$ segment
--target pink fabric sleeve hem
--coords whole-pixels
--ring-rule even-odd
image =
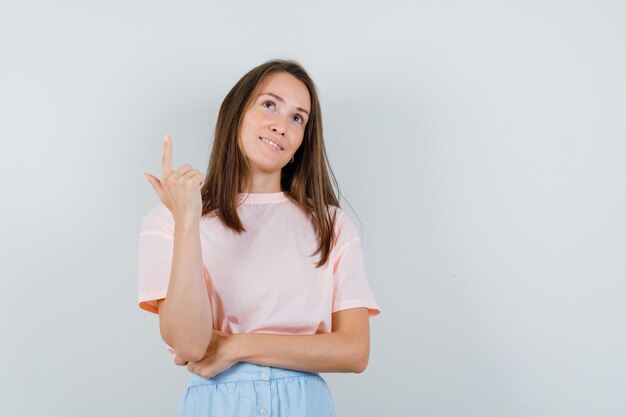
[[[157,236],[166,238],[173,241],[173,237],[170,235],[166,233],[159,231],[144,231],[139,234],[140,237],[147,236]]]
[[[158,311],[156,301],[157,300],[161,299],[166,297],[166,291],[155,291],[157,292],[145,293],[140,293],[138,299],[139,307],[149,312],[153,313],[158,314]]]
[[[360,299],[356,299],[354,300],[347,300],[336,303],[333,307],[332,312],[333,313],[343,310],[360,307],[364,307],[368,309],[369,318],[380,314],[380,307],[375,303],[366,300]]]

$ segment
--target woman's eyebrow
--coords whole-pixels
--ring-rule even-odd
[[[284,100],[279,96],[273,93],[267,92],[265,93],[258,94],[260,95],[258,96],[264,95],[268,95],[272,96],[282,103],[284,103]],[[297,107],[296,109],[305,113],[309,116],[309,112],[306,110],[300,107]]]

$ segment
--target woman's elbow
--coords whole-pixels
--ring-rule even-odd
[[[172,347],[178,357],[186,361],[191,361],[196,362],[201,360],[205,355],[211,340],[212,332],[208,334],[208,340],[202,342],[180,341],[180,333],[178,338],[168,335],[166,331],[162,327],[161,332],[161,336],[163,340],[167,345]]]
[[[366,358],[365,360],[361,360],[356,363],[353,370],[354,373],[361,373],[365,371],[367,367],[368,363],[368,361]]]
[[[177,325],[172,325],[171,318],[168,319],[167,315],[164,310],[159,310],[159,324],[161,337],[165,343],[173,348],[177,356],[183,360],[196,362],[201,360],[205,355],[210,344],[213,331],[211,326],[207,326],[209,331],[204,331],[200,334],[194,333],[194,331],[187,328],[181,328]]]
[[[203,359],[203,358],[206,353],[206,348],[203,352],[201,349],[191,350],[193,349],[179,351],[175,349],[176,355],[183,360],[189,362],[197,362]]]
[[[172,346],[177,356],[185,361],[192,362],[197,362],[203,359],[210,344],[210,337],[207,343],[201,344],[194,344],[182,345],[178,346],[175,344]]]
[[[361,373],[365,371],[368,365],[369,359],[369,348],[361,348],[354,356],[355,359],[353,363],[353,373]]]

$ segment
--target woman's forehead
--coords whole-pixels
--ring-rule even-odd
[[[296,108],[300,108],[310,114],[310,97],[308,89],[304,83],[289,73],[280,72],[270,74],[264,78],[258,89],[257,97],[263,94],[270,94],[277,96],[290,106]]]

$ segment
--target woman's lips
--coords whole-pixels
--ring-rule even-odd
[[[259,136],[259,140],[265,144],[266,146],[272,150],[276,151],[280,151],[284,150],[280,145],[276,144],[272,141],[266,138],[260,137]]]

